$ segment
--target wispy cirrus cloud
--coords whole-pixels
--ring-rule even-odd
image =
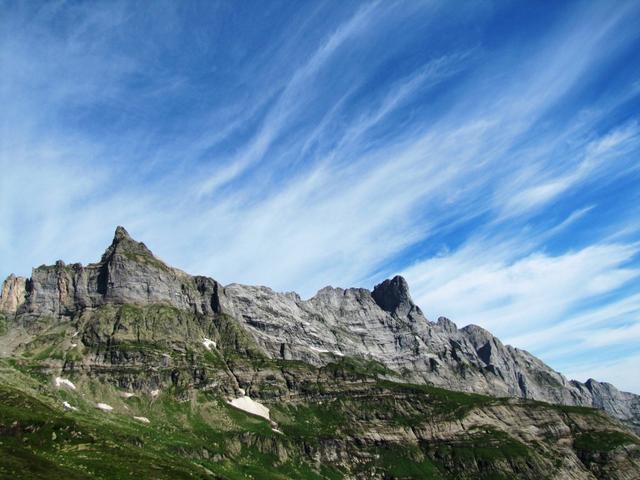
[[[640,251],[639,244],[594,244],[577,251],[570,251],[560,255],[550,255],[538,251],[523,257],[510,245],[489,245],[485,242],[473,242],[454,253],[431,259],[413,266],[405,272],[408,278],[414,278],[414,292],[428,312],[436,304],[463,323],[479,323],[497,332],[501,331],[508,335],[522,334],[515,341],[524,348],[541,345],[535,342],[536,332],[541,332],[547,346],[552,339],[546,335],[558,331],[563,321],[600,296],[608,294],[640,276],[640,268],[626,266]],[[601,317],[597,321],[608,322],[607,317]],[[573,322],[567,326],[573,328],[578,326]]]

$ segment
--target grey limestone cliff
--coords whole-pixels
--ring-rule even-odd
[[[12,274],[3,282],[2,290],[0,292],[0,312],[15,312],[24,303],[26,292],[26,279],[22,277],[17,277]]]
[[[112,244],[107,249],[99,262],[84,266],[78,263],[69,265],[60,260],[52,266],[41,266],[33,269],[31,277],[22,288],[16,285],[16,277],[10,276],[5,282],[0,304],[5,312],[39,316],[47,315],[56,316],[70,315],[84,308],[90,308],[108,304],[122,304],[129,303],[145,305],[157,303],[170,305],[175,307],[200,313],[209,313],[218,308],[217,299],[219,284],[213,280],[205,277],[191,276],[177,269],[170,267],[154,256],[145,245],[132,239],[123,227],[117,227]],[[5,300],[5,289],[13,295]],[[18,293],[22,298],[15,298]]]
[[[511,396],[569,405],[593,406],[604,410],[635,428],[640,427],[640,396],[621,392],[611,385],[591,380],[585,384],[569,380],[526,351],[507,345],[479,326],[470,325],[460,329],[449,319],[440,316],[437,322],[429,322],[410,298],[406,281],[399,276],[375,286],[374,290],[325,288],[308,300],[302,300],[296,295],[276,293],[267,288],[230,285],[224,289],[222,308],[239,320],[272,356],[284,356],[316,364],[323,364],[338,356],[364,357],[379,361],[410,381],[423,382],[449,389],[499,396]]]
[[[640,396],[619,391],[612,385],[591,380],[585,383],[569,380],[526,351],[506,345],[481,327],[470,325],[460,329],[449,319],[442,317],[435,322],[427,320],[418,306],[413,303],[406,280],[398,276],[383,282],[373,289],[324,287],[311,299],[304,300],[294,293],[278,293],[266,287],[232,284],[224,287],[211,278],[190,275],[170,267],[153,255],[145,245],[132,239],[123,227],[118,227],[113,240],[99,262],[84,266],[80,264],[67,265],[60,261],[54,265],[35,268],[27,281],[12,275],[5,280],[0,297],[0,309],[10,322],[29,323],[46,317],[59,318],[106,305],[166,305],[198,315],[225,314],[239,322],[268,357],[302,361],[318,366],[325,365],[340,357],[358,357],[377,361],[394,371],[396,376],[412,382],[425,383],[453,390],[487,394],[498,397],[518,397],[567,405],[593,406],[604,410],[633,428],[640,431]]]

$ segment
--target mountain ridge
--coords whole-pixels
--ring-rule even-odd
[[[278,293],[265,286],[223,285],[208,277],[189,275],[162,262],[142,243],[132,238],[120,227],[99,262],[86,265],[58,263],[34,268],[30,279],[8,276],[0,296],[0,478],[174,478],[357,479],[518,479],[635,480],[640,469],[640,438],[631,430],[637,427],[637,396],[620,392],[608,383],[569,381],[528,353],[504,344],[481,327],[470,325],[460,329],[445,316],[432,323],[412,301],[407,283],[401,276],[385,280],[372,289],[324,287],[306,301],[294,292]]]
[[[441,317],[435,322],[429,321],[411,298],[407,281],[401,275],[384,281],[372,289],[324,287],[306,301],[294,292],[278,293],[267,287],[232,284],[225,286],[208,277],[190,275],[159,260],[144,243],[135,241],[124,227],[118,226],[111,244],[97,263],[67,265],[61,261],[52,266],[36,267],[29,280],[11,275],[5,280],[0,297],[0,310],[9,313],[67,315],[80,308],[95,307],[109,303],[153,304],[164,303],[196,313],[226,313],[237,319],[272,358],[303,361],[322,366],[337,356],[357,356],[379,361],[412,382],[427,383],[454,390],[498,396],[513,396],[568,405],[592,406],[603,409],[636,430],[640,431],[640,396],[618,390],[610,384],[593,380],[583,383],[566,378],[526,351],[507,345],[481,327],[471,324],[460,329],[449,319]]]

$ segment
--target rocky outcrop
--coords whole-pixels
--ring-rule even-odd
[[[428,321],[413,303],[405,280],[399,276],[375,287],[373,292],[363,289],[342,289],[326,287],[309,300],[303,300],[297,295],[276,293],[266,287],[249,287],[235,284],[225,287],[221,307],[241,322],[271,356],[296,359],[319,365],[326,364],[339,356],[362,357],[379,361],[410,381],[427,383],[453,390],[481,393],[499,397],[508,396],[539,400],[557,404],[592,406],[602,409],[636,429],[640,428],[638,407],[639,395],[620,392],[609,384],[606,388],[569,380],[526,351],[506,345],[480,326],[470,325],[460,329],[450,320],[442,317],[435,323]]]
[[[1,310],[11,313],[22,313],[37,316],[68,316],[85,308],[93,308],[107,304],[132,304],[147,305],[156,303],[170,305],[177,308],[202,313],[211,313],[218,310],[218,283],[206,277],[191,276],[177,269],[170,267],[154,256],[144,243],[134,241],[123,227],[117,227],[112,244],[107,249],[99,262],[85,266],[80,264],[66,265],[61,259],[52,266],[43,266],[33,269],[31,278],[23,290],[24,301],[13,308],[5,308],[4,304],[17,305],[10,292],[6,296],[4,289],[0,301]],[[12,277],[4,281],[6,286]]]
[[[43,317],[61,318],[78,317],[84,312],[111,305],[162,305],[214,319],[223,314],[237,321],[250,335],[265,355],[273,359],[298,360],[320,367],[343,357],[354,357],[379,362],[391,370],[390,374],[411,382],[426,383],[453,390],[482,393],[498,397],[511,396],[559,404],[593,406],[602,409],[636,429],[640,429],[640,396],[617,391],[612,385],[590,381],[584,384],[568,380],[528,352],[506,345],[481,327],[470,325],[460,329],[449,319],[442,317],[436,322],[429,321],[411,299],[407,282],[400,276],[384,281],[373,289],[325,287],[307,301],[294,293],[278,293],[268,288],[233,284],[224,287],[208,277],[195,277],[170,267],[153,255],[145,245],[132,239],[123,227],[118,227],[113,240],[99,262],[85,266],[79,264],[67,265],[61,261],[52,266],[34,268],[30,281],[10,276],[5,282],[0,299],[0,310],[16,317],[18,323],[27,324]],[[85,340],[97,346],[111,343],[115,331],[99,334],[99,325],[94,325],[94,336],[88,335]],[[193,335],[194,330],[210,336],[205,319],[199,318],[197,330],[187,329],[185,335]]]
[[[3,282],[2,290],[0,292],[0,312],[15,313],[22,305],[25,301],[26,293],[26,279],[22,277],[17,277],[12,274]]]
[[[398,318],[406,318],[412,320],[419,320],[424,319],[423,314],[419,307],[414,304],[410,296],[408,284],[404,278],[400,276],[395,276],[394,278],[386,280],[375,286],[371,294],[372,297],[379,307],[385,311]]]
[[[302,363],[237,356],[228,337],[209,350],[204,345],[175,338],[192,339],[189,333],[150,328],[136,334],[139,324],[157,325],[167,307],[106,306],[90,312],[77,324],[83,332],[97,328],[95,341],[87,341],[87,358],[104,348],[122,353],[100,364],[94,357],[92,370],[68,369],[52,383],[58,373],[43,356],[35,379],[22,371],[34,372],[34,360],[13,359],[19,370],[6,363],[0,363],[0,395],[2,399],[0,476],[11,478],[104,478],[104,458],[126,466],[117,472],[124,478],[193,478],[223,478],[422,479],[514,479],[635,480],[640,466],[640,439],[603,413],[596,410],[506,398],[501,399],[385,380],[364,362],[346,358],[321,368]],[[193,324],[210,317],[175,311],[177,325],[202,335],[201,327],[211,328],[207,335],[220,335],[224,327]],[[57,462],[49,462],[46,470],[33,465],[50,457],[52,451],[58,453]],[[61,325],[75,324],[65,319]]]
[[[637,432],[640,431],[640,396],[626,392],[622,392],[612,385],[608,383],[590,379],[583,384],[574,381],[570,382],[579,390],[586,388],[589,392],[588,396],[591,400],[591,405],[607,412],[614,417],[622,420],[627,424],[633,427]]]

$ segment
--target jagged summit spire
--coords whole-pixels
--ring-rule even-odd
[[[127,240],[132,240],[132,239],[127,230],[122,226],[117,226],[115,231],[114,238],[114,242],[118,241]]]
[[[376,303],[384,310],[398,316],[411,316],[412,312],[422,316],[421,310],[413,302],[409,293],[409,287],[407,282],[402,276],[398,275],[390,279],[388,279],[375,286],[372,292],[372,296]]]
[[[143,242],[139,242],[132,238],[126,229],[122,226],[117,226],[115,230],[113,241],[102,256],[102,261],[108,260],[114,253],[119,252],[121,253],[126,252],[133,255],[138,255],[147,256],[155,258],[153,254]]]

